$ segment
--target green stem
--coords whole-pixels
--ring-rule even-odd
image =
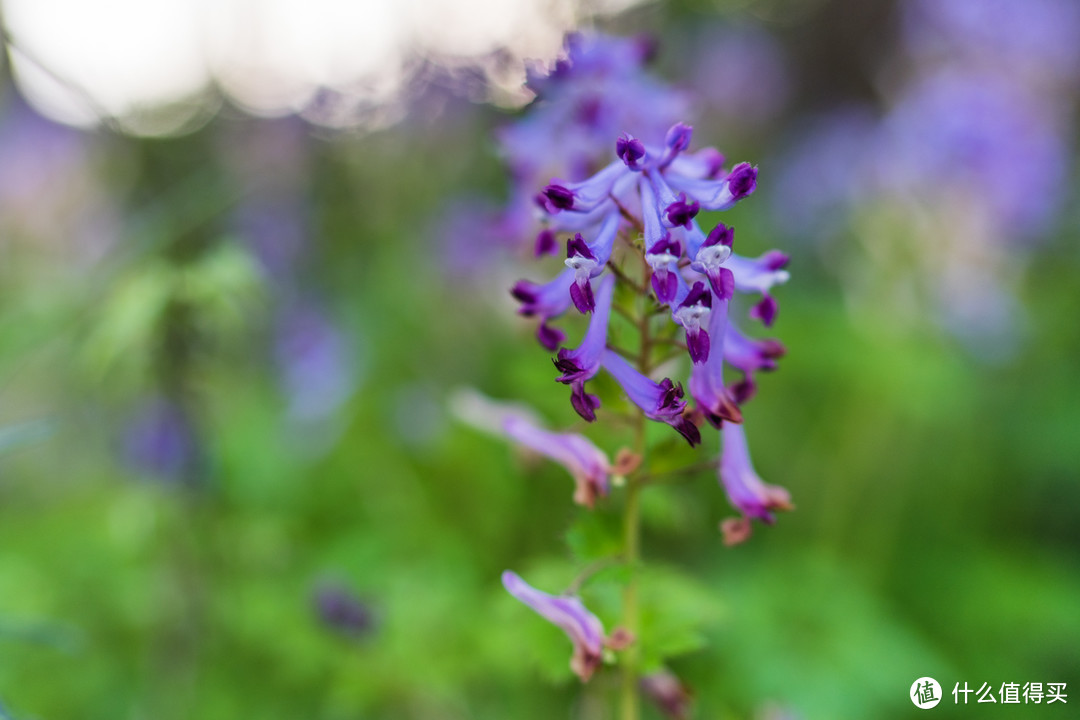
[[[634,639],[623,655],[621,696],[621,720],[638,720],[640,716],[638,681],[640,661],[640,613],[638,592],[640,555],[640,494],[642,483],[638,474],[632,474],[627,478],[626,495],[623,520],[624,540],[624,559],[630,570],[630,578],[624,590],[623,601],[623,626]],[[642,292],[643,305],[639,320],[639,330],[641,350],[638,356],[638,370],[644,374],[649,374],[652,348],[652,339],[650,333],[649,297]],[[645,467],[646,444],[645,440],[647,420],[643,412],[638,411],[634,450],[642,459],[642,467]],[[647,279],[649,268],[643,263],[643,277]]]

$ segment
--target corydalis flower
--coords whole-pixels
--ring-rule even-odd
[[[729,523],[725,528],[725,534],[729,540],[741,533],[749,534],[749,518],[756,518],[768,524],[775,523],[774,511],[785,511],[793,508],[788,491],[781,487],[764,483],[753,468],[743,427],[733,423],[724,423],[722,429],[723,444],[719,472],[720,480],[732,505],[742,513],[745,519],[741,528]]]
[[[585,391],[585,384],[597,371],[599,353],[604,350],[609,307],[599,310],[592,282],[605,274],[617,236],[641,231],[646,264],[651,268],[650,284],[658,302],[671,308],[672,320],[686,330],[687,349],[695,368],[690,389],[704,415],[716,424],[724,419],[738,422],[741,416],[722,379],[723,345],[729,300],[737,291],[762,295],[750,314],[768,325],[775,319],[777,307],[770,289],[788,279],[786,255],[773,251],[753,260],[733,253],[734,229],[720,223],[706,234],[696,221],[699,209],[720,210],[729,208],[756,189],[757,169],[741,162],[725,173],[723,156],[712,148],[690,153],[692,128],[679,122],[668,131],[662,146],[655,147],[624,133],[615,142],[616,160],[588,179],[570,184],[555,179],[542,190],[536,202],[547,214],[548,231],[574,233],[567,245],[567,269],[545,286],[520,281],[512,293],[523,303],[521,313],[542,316],[539,334],[545,346],[550,348],[557,332],[548,323],[573,304],[580,312],[595,312],[586,340],[577,350],[561,350],[556,360],[561,382],[572,385],[571,403],[585,420],[593,420],[600,400]],[[669,380],[667,386],[633,376],[627,364],[616,358],[608,368],[649,418],[671,424],[694,445],[699,439],[697,428],[683,417],[682,386]],[[752,380],[746,378],[738,396],[747,400],[752,393]]]
[[[572,596],[558,596],[547,594],[532,587],[514,572],[507,570],[502,574],[502,582],[508,592],[550,622],[562,629],[568,636],[573,644],[573,653],[570,664],[572,670],[583,682],[588,681],[596,669],[601,665],[605,639],[603,626],[600,620],[585,608],[579,598]]]
[[[575,480],[574,502],[592,509],[597,498],[608,494],[613,469],[607,455],[584,436],[574,433],[557,433],[544,429],[527,411],[512,405],[493,401],[473,391],[462,390],[455,393],[451,403],[456,415],[475,427],[510,438],[523,446],[562,465]]]
[[[675,429],[693,446],[700,443],[700,434],[697,427],[684,415],[685,404],[682,386],[667,378],[658,383],[650,379],[636,370],[614,351],[606,350],[603,356],[603,366],[618,382],[632,402],[640,408],[648,418],[671,425]]]
[[[685,720],[689,715],[691,697],[689,691],[673,673],[665,668],[641,677],[640,686],[645,696],[649,698],[664,715],[675,720]]]

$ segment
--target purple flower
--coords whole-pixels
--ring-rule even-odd
[[[374,619],[370,608],[353,594],[348,588],[341,584],[328,582],[320,585],[314,594],[313,599],[316,614],[326,627],[351,638],[357,638],[367,634],[373,629]]]
[[[567,245],[567,258],[565,263],[574,273],[574,281],[570,288],[570,297],[579,311],[583,313],[593,311],[595,304],[590,279],[602,273],[607,262],[611,255],[620,220],[618,214],[612,213],[605,217],[597,233],[596,241],[587,245],[579,232]]]
[[[557,380],[563,384],[582,383],[592,378],[599,370],[603,353],[606,347],[607,332],[615,284],[615,277],[609,274],[601,282],[596,298],[595,308],[587,331],[580,346],[574,350],[560,349],[554,362],[556,367],[562,374]]]
[[[759,292],[763,298],[750,312],[751,317],[761,320],[767,327],[774,322],[777,311],[777,303],[769,292],[774,285],[785,283],[789,278],[789,273],[784,269],[790,258],[784,253],[777,251],[770,251],[755,259],[749,259],[733,253],[727,261],[727,265],[732,271],[735,288],[741,292]]]
[[[733,296],[735,284],[734,276],[731,270],[722,265],[731,257],[734,238],[734,229],[719,223],[710,231],[703,244],[698,250],[691,265],[695,271],[705,274],[716,297],[721,300],[728,300]]]
[[[302,304],[283,311],[278,323],[275,346],[275,354],[283,388],[289,400],[289,413],[295,418],[302,421],[318,420],[329,416],[349,398],[354,388],[353,370],[344,338],[328,317],[314,305]]]
[[[689,708],[691,699],[689,691],[673,673],[666,669],[662,669],[644,676],[640,679],[640,686],[644,695],[653,702],[663,715],[674,720],[685,720],[689,715]]]
[[[622,133],[616,141],[616,155],[632,170],[639,170],[643,168],[640,162],[646,155],[646,150],[642,142],[626,133]]]
[[[570,473],[575,482],[574,502],[592,508],[597,497],[608,495],[612,467],[607,455],[584,436],[572,433],[555,433],[542,428],[537,420],[527,411],[509,404],[495,402],[473,391],[457,391],[452,401],[455,412],[460,418],[478,428],[510,438],[523,446],[560,464]]]
[[[756,518],[770,525],[776,521],[772,511],[785,511],[793,508],[788,491],[781,487],[764,483],[753,468],[742,424],[724,423],[722,427],[723,444],[719,472],[721,482],[732,505],[748,518]]]
[[[721,222],[706,237],[696,221],[697,208],[724,209],[751,193],[756,185],[756,169],[743,162],[724,174],[721,156],[716,151],[687,153],[692,129],[679,123],[668,131],[662,150],[641,143],[645,153],[638,152],[629,135],[621,136],[615,147],[621,158],[592,177],[572,185],[553,184],[546,187],[541,203],[552,231],[572,231],[575,235],[568,241],[566,263],[574,278],[568,283],[567,270],[545,287],[519,282],[513,294],[524,303],[521,313],[542,315],[541,341],[550,348],[558,337],[546,322],[566,310],[568,298],[582,313],[597,308],[590,280],[604,272],[618,234],[639,228],[643,236],[646,262],[652,270],[650,282],[658,300],[671,308],[673,321],[685,328],[688,350],[694,365],[691,390],[705,416],[716,425],[723,419],[738,421],[741,415],[722,382],[723,355],[711,350],[724,336],[728,300],[737,291],[763,295],[750,314],[770,325],[778,309],[770,288],[787,280],[787,256],[774,250],[755,260],[732,254],[734,231]],[[662,391],[651,380],[641,383],[623,369],[633,370],[618,358],[604,363],[615,374],[622,374],[624,388],[650,418],[673,425],[693,444],[700,440],[696,425],[682,417],[682,387],[669,381]],[[562,374],[560,381],[572,385],[571,404],[584,419],[593,421],[600,400],[586,392],[584,382],[593,376],[609,315],[607,308],[590,325],[588,340],[575,351],[561,351],[556,363]],[[746,380],[736,388],[744,400],[752,394],[752,381]],[[684,246],[691,262],[689,268],[680,268]]]
[[[701,438],[698,429],[683,413],[685,405],[682,386],[666,378],[658,384],[636,370],[614,351],[606,350],[603,357],[603,366],[618,382],[632,402],[640,408],[648,418],[671,425],[675,429],[693,446],[700,443]]]
[[[710,353],[710,338],[708,332],[702,329],[702,320],[709,321],[712,296],[705,288],[704,283],[696,282],[674,312],[674,319],[685,328],[688,351],[693,363],[698,364],[705,362],[708,358]]]
[[[785,354],[786,350],[782,343],[774,339],[754,339],[746,336],[729,322],[726,329],[723,349],[724,361],[744,374],[743,380],[728,388],[736,403],[740,405],[751,399],[756,390],[754,374],[759,371],[771,371],[777,368],[777,359]]]
[[[1063,205],[1068,174],[1069,143],[1054,112],[1055,98],[1042,98],[1025,84],[991,72],[950,69],[932,75],[908,87],[884,121],[884,138],[889,155],[881,160],[882,172],[893,191],[912,194],[930,204],[937,204],[959,192],[987,214],[991,222],[999,226],[1002,240],[1034,237],[1046,232]]]
[[[665,211],[665,216],[668,222],[673,226],[682,226],[688,228],[691,221],[698,213],[700,209],[700,204],[695,201],[688,202],[685,193],[679,193],[678,199],[667,207]]]
[[[675,299],[678,287],[678,273],[677,264],[682,254],[681,244],[672,238],[671,233],[664,227],[651,183],[640,183],[640,190],[644,243],[646,250],[645,258],[652,271],[650,282],[659,301],[668,305]]]
[[[599,619],[585,608],[579,598],[571,596],[556,596],[539,591],[528,584],[515,573],[508,570],[502,574],[502,583],[509,593],[565,632],[573,644],[573,652],[570,664],[572,671],[584,682],[588,681],[597,668],[601,665],[605,640],[603,625]]]
[[[725,352],[722,345],[726,338],[728,301],[714,298],[709,317],[708,332],[713,346],[706,361],[693,366],[689,383],[689,390],[696,403],[698,408],[712,425],[719,428],[724,420],[734,423],[742,422],[741,412],[729,394],[723,380],[723,369]]]
[[[996,74],[1017,73],[1021,78],[1043,82],[1054,80],[1061,84],[1075,82],[1080,71],[1080,7],[1071,0],[908,0],[900,5],[904,12],[903,39],[907,50],[925,60],[947,60],[986,68]]]
[[[197,461],[196,438],[189,419],[180,406],[166,399],[156,398],[147,402],[138,412],[126,431],[125,444],[126,459],[134,469],[171,481],[181,481],[188,479]]]
[[[537,332],[538,339],[545,348],[555,351],[565,337],[561,331],[548,325],[549,320],[562,314],[571,304],[570,288],[574,283],[576,273],[574,269],[567,268],[548,284],[540,285],[526,281],[520,281],[511,289],[511,294],[522,304],[519,313],[526,316],[540,316],[541,320]]]
[[[742,25],[737,27],[718,29],[713,27],[702,34],[696,63],[695,87],[700,89],[704,100],[710,106],[711,114],[717,114],[722,118],[724,127],[734,126],[740,129],[753,129],[775,117],[788,98],[790,86],[789,71],[783,49],[774,37],[759,26]]]

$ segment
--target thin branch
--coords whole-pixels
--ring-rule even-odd
[[[626,283],[638,294],[643,294],[647,292],[646,289],[635,280],[626,275],[615,263],[609,260],[607,264],[608,268],[613,272],[617,279]]]

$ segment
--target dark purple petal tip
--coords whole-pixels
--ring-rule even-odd
[[[711,294],[706,290],[704,282],[695,282],[693,286],[680,305],[680,307],[690,307],[697,304],[703,305],[705,307],[711,307]]]
[[[558,244],[555,233],[551,230],[545,228],[538,233],[535,244],[534,253],[536,257],[555,253],[558,247]]]
[[[542,322],[538,327],[536,335],[539,341],[543,347],[550,351],[555,351],[565,339],[565,334],[559,329],[549,326],[546,322]]]
[[[710,339],[708,333],[704,331],[698,331],[697,333],[687,333],[687,346],[692,362],[698,364],[705,362],[708,358],[710,351]]]
[[[532,315],[534,311],[529,306],[534,305],[538,299],[536,292],[536,287],[533,283],[523,280],[517,282],[511,289],[511,295],[517,300],[527,306],[520,309],[521,314],[528,316]]]
[[[678,289],[678,283],[676,275],[672,272],[664,272],[662,278],[660,273],[654,272],[651,277],[651,283],[657,299],[662,304],[669,304],[675,299]]]
[[[728,179],[729,189],[734,199],[739,200],[751,194],[756,189],[757,168],[750,165],[749,163],[744,162],[736,165],[732,170]]]
[[[570,286],[570,296],[575,306],[581,314],[586,314],[592,311],[595,307],[595,301],[591,285],[588,281],[580,284],[575,283]]]
[[[718,223],[708,234],[703,246],[708,247],[714,246],[719,244],[730,248],[733,247],[734,235],[734,228],[727,226],[722,223]]]
[[[575,233],[574,237],[567,241],[566,258],[581,257],[592,260],[597,259],[580,233]]]
[[[729,393],[736,404],[741,405],[749,401],[756,393],[756,384],[749,376],[732,384],[728,389]]]
[[[571,403],[576,412],[586,421],[591,422],[596,420],[595,410],[600,407],[600,401],[596,396],[585,392],[584,383],[575,383],[572,388],[571,399]]]
[[[719,301],[729,299],[734,296],[735,284],[734,275],[732,271],[727,268],[720,267],[716,273],[710,273],[708,277],[713,291]]]
[[[772,325],[778,312],[778,304],[772,296],[766,295],[762,300],[751,309],[749,314],[751,318],[760,320],[764,325],[768,326]]]
[[[688,229],[690,228],[690,223],[700,210],[700,204],[696,201],[687,202],[686,195],[680,192],[679,199],[669,205],[666,210],[666,214],[669,221],[674,226],[682,226]]]
[[[646,154],[644,144],[639,140],[624,132],[616,141],[616,151],[617,155],[630,169],[637,170],[641,167],[639,162]]]
[[[676,152],[681,152],[685,150],[689,147],[693,131],[692,127],[680,122],[671,127],[668,132],[665,139],[665,143],[667,147]]]
[[[552,359],[555,366],[563,375],[555,379],[562,384],[570,384],[578,380],[585,371],[573,358],[569,357],[569,352],[564,348],[559,350],[557,357]]]
[[[546,186],[543,191],[543,195],[547,198],[551,205],[560,210],[568,210],[573,209],[574,203],[574,195],[572,191],[561,185],[552,183]]]
[[[688,442],[691,447],[695,447],[701,443],[701,436],[698,427],[689,419],[685,416],[681,416],[676,422],[672,423],[672,427],[682,435]]]
[[[770,271],[774,271],[782,269],[786,267],[790,260],[790,256],[782,251],[772,250],[765,254],[762,260],[764,266]]]

